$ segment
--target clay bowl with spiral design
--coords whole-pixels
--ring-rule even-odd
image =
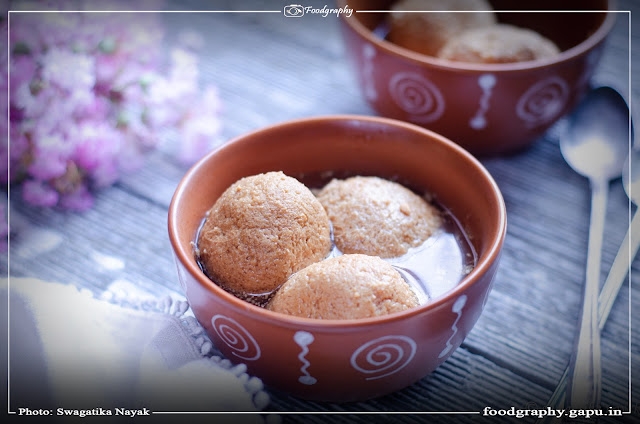
[[[499,155],[522,151],[542,135],[561,117],[570,111],[587,91],[590,79],[601,57],[605,39],[610,32],[616,17],[611,0],[572,0],[561,2],[548,0],[522,1],[490,0],[498,21],[535,31],[558,45],[561,53],[548,58],[512,63],[469,63],[447,60],[417,52],[389,40],[389,15],[393,2],[388,0],[340,0],[338,5],[355,9],[351,16],[340,16],[346,54],[351,63],[362,95],[377,114],[421,125],[447,137],[475,155]]]
[[[246,364],[249,373],[262,379],[266,385],[308,399],[342,402],[374,398],[406,387],[432,372],[458,348],[479,318],[487,300],[498,265],[506,231],[506,210],[500,190],[487,170],[468,152],[444,137],[419,126],[387,118],[349,115],[306,118],[280,123],[241,135],[206,155],[187,172],[176,189],[168,214],[168,230],[177,265],[178,279],[195,315],[217,348],[232,362]],[[456,218],[471,244],[476,256],[474,268],[452,289],[414,308],[377,317],[339,320],[296,317],[268,310],[240,299],[224,290],[205,275],[196,261],[194,246],[198,230],[206,213],[222,192],[240,178],[270,171],[281,171],[290,176],[319,175],[333,171],[400,179],[416,190],[428,192]]]

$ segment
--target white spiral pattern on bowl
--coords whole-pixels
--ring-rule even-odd
[[[353,368],[360,372],[369,376],[364,379],[368,380],[379,379],[393,374],[399,371],[411,362],[415,355],[417,348],[415,341],[407,336],[399,335],[391,335],[374,339],[360,346],[352,355],[350,361]]]
[[[533,127],[547,123],[551,121],[561,113],[568,100],[569,88],[565,80],[557,76],[553,76],[538,82],[529,88],[519,99],[516,106],[516,113],[519,118],[523,120],[528,127]]]
[[[211,318],[211,323],[215,331],[225,344],[232,350],[232,354],[237,357],[246,360],[257,360],[261,355],[261,351],[259,346],[251,334],[241,325],[237,321],[223,315],[217,314]]]
[[[426,123],[435,121],[443,114],[445,107],[444,98],[438,88],[430,81],[418,74],[410,72],[401,72],[396,74],[390,79],[389,86],[389,93],[396,104],[404,111],[410,115],[411,120],[422,123]]]

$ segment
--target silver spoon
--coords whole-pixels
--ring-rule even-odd
[[[599,312],[600,329],[602,329],[618,293],[624,282],[630,267],[631,262],[636,255],[640,246],[640,214],[637,209],[633,217],[630,222],[629,228],[616,256],[609,272],[607,279],[599,297]],[[640,148],[636,147],[631,150],[623,168],[622,179],[624,188],[629,198],[636,206],[640,206]]]
[[[567,389],[568,406],[575,408],[593,408],[599,406],[601,393],[600,332],[598,322],[598,296],[601,255],[609,181],[619,176],[628,150],[630,137],[629,130],[629,110],[627,104],[618,92],[609,87],[599,87],[588,93],[585,99],[570,117],[567,133],[560,141],[561,152],[568,164],[576,171],[589,179],[591,190],[591,211],[585,283],[581,318],[573,356],[570,363],[569,382]]]
[[[636,255],[640,246],[640,212],[636,210],[630,224],[626,235],[615,258],[603,287],[598,298],[598,318],[599,330],[603,329],[615,300],[625,280],[632,260]],[[640,207],[640,148],[632,149],[622,170],[622,180],[625,191],[633,203]],[[567,367],[547,405],[554,409],[561,409],[566,399],[565,393],[570,368]],[[539,424],[550,422],[553,418],[546,417],[537,421]]]

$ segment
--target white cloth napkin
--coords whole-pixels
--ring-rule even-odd
[[[9,396],[11,408],[50,408],[55,414],[59,408],[89,410],[123,408],[148,410],[154,414],[166,412],[221,411],[242,411],[240,416],[244,422],[264,422],[264,417],[258,414],[270,402],[261,381],[247,374],[245,365],[233,366],[229,361],[212,354],[211,344],[195,318],[186,315],[188,302],[169,298],[159,301],[139,301],[128,298],[125,305],[123,299],[96,299],[89,291],[81,291],[72,286],[23,278],[5,278],[1,283],[2,303],[9,308],[1,320],[10,320],[2,324],[2,331],[9,331]]]

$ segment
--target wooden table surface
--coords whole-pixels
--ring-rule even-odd
[[[561,156],[555,131],[550,131],[526,151],[507,157],[480,158],[501,188],[507,205],[508,231],[500,268],[484,313],[460,348],[435,372],[402,391],[366,402],[346,404],[308,402],[270,389],[270,411],[373,411],[394,412],[421,411],[481,411],[486,405],[495,408],[544,408],[569,361],[579,313],[585,270],[590,204],[589,182],[568,167]],[[0,269],[15,277],[28,276],[74,284],[97,294],[115,287],[137,295],[182,297],[166,229],[168,206],[176,185],[187,169],[164,150],[152,152],[144,168],[98,193],[94,208],[82,214],[39,209],[26,205],[14,191],[10,196],[12,236],[9,255],[0,259]],[[163,14],[170,35],[185,27],[200,29],[207,43],[201,65],[204,82],[216,83],[224,106],[222,138],[227,139],[262,126],[293,118],[330,114],[374,114],[362,97],[346,57],[336,16],[287,19],[281,14],[235,13]],[[630,283],[624,284],[602,333],[603,405],[640,415],[638,384],[629,392],[630,364],[637,376],[639,359],[640,259],[632,261]],[[635,106],[640,98],[640,85],[629,76],[629,13],[621,13],[594,76],[594,83],[614,86]],[[628,228],[629,217],[635,210],[618,179],[611,182],[603,250],[601,283],[606,275]],[[440,422],[494,421],[474,414],[416,415],[286,415],[282,415],[283,422],[424,422],[431,419]],[[632,68],[638,69],[640,4],[630,0],[618,0],[618,10],[633,10]],[[220,9],[242,10],[248,6],[225,2],[182,2],[173,9],[187,10]],[[268,4],[256,3],[253,8],[280,10],[287,2]],[[110,267],[103,258],[116,258],[122,266]],[[324,2],[305,2],[322,7]]]

